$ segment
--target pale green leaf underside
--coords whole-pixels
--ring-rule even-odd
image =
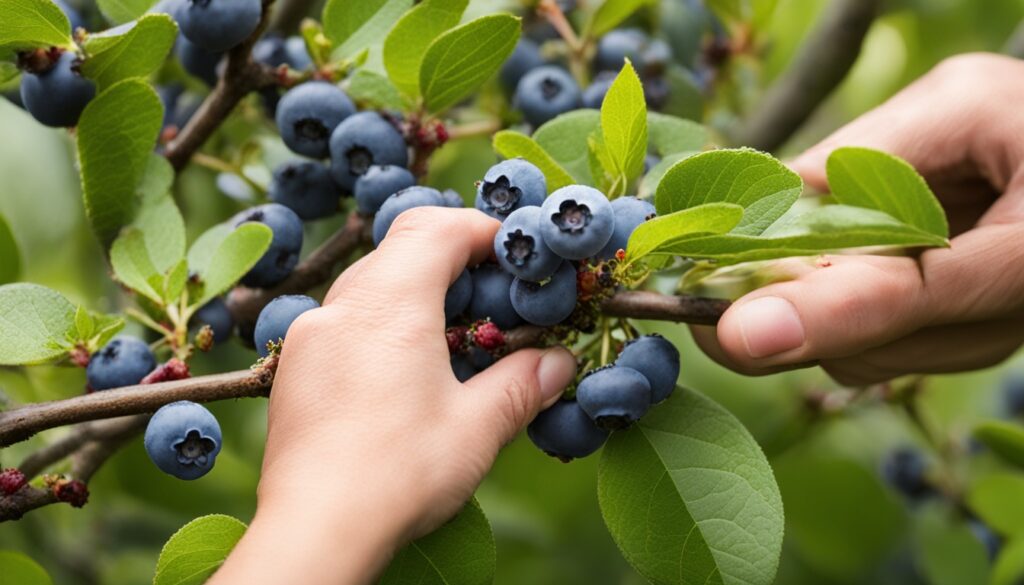
[[[26,365],[46,362],[57,358],[65,353],[66,336],[75,326],[76,308],[58,292],[36,284],[18,283],[0,286],[0,365]]]
[[[583,109],[561,115],[543,125],[535,131],[532,137],[551,157],[570,173],[578,184],[593,185],[594,179],[591,172],[588,139],[600,126],[600,113],[596,110]]]
[[[497,133],[494,137],[493,144],[494,150],[504,158],[509,159],[520,157],[534,164],[544,173],[549,191],[552,192],[558,189],[575,183],[573,177],[539,145],[531,138],[518,132],[506,130]]]
[[[192,520],[173,535],[165,544],[158,559],[153,585],[201,585],[218,569],[245,532],[246,525],[233,517],[222,515],[209,515]]]
[[[161,305],[163,297],[160,291],[162,287],[162,278],[160,273],[154,265],[147,248],[145,237],[141,231],[135,228],[128,228],[115,240],[110,250],[110,262],[117,280],[132,290]]]
[[[388,78],[384,76],[366,69],[358,69],[349,80],[347,90],[350,97],[361,105],[371,108],[380,108],[400,110],[404,107],[402,96]]]
[[[228,290],[252,268],[270,246],[273,235],[269,227],[258,223],[246,223],[227,234],[220,243],[199,275],[203,285],[203,292],[200,298],[191,305],[201,306]]]
[[[700,152],[706,148],[711,138],[706,128],[702,125],[692,121],[656,112],[648,112],[648,118],[649,138],[651,146],[659,156],[664,157],[677,153],[692,152]]]
[[[344,46],[344,48],[369,45],[378,40],[413,4],[413,0],[328,0],[323,11],[323,31],[334,47]],[[352,52],[344,49],[343,53],[348,54]]]

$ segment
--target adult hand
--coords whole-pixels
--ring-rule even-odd
[[[419,208],[401,214],[380,247],[347,270],[334,285],[321,308],[304,314],[289,329],[270,400],[268,433],[255,520],[213,583],[287,583],[300,574],[303,584],[371,582],[400,545],[439,526],[466,504],[501,449],[543,408],[556,401],[577,372],[574,358],[565,348],[519,350],[462,385],[450,369],[443,308],[446,290],[464,268],[487,259],[499,223],[474,210]]]
[[[991,366],[1009,357],[1024,341],[1024,115],[1018,106],[1024,91],[1024,62],[994,55],[974,54],[951,58],[877,109],[866,114],[797,158],[791,165],[809,185],[826,192],[825,163],[832,151],[843,146],[861,146],[882,150],[904,158],[922,174],[940,198],[948,214],[954,238],[949,249],[926,250],[919,258],[830,255],[825,263],[791,262],[795,279],[768,286],[739,299],[725,314],[717,328],[695,328],[694,335],[702,349],[725,366],[752,376],[818,364],[840,383],[862,385],[884,381],[904,374],[954,372]]]

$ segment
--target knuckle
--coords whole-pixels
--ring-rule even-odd
[[[442,209],[430,207],[418,207],[403,211],[395,220],[388,231],[388,237],[393,239],[408,238],[429,238],[443,233],[450,227],[451,219]]]
[[[526,424],[536,406],[537,400],[537,393],[533,385],[518,379],[510,379],[503,388],[507,405],[503,412],[511,430],[516,431]]]
[[[321,338],[334,328],[331,324],[331,320],[327,311],[323,308],[318,308],[306,312],[300,315],[291,325],[288,330],[287,336],[289,341],[296,346],[311,342]]]

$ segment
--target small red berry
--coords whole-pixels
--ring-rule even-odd
[[[474,340],[477,345],[483,349],[490,351],[497,349],[504,345],[505,341],[504,336],[499,327],[492,322],[487,321],[477,325],[474,332]]]
[[[87,348],[82,345],[76,345],[73,349],[69,351],[69,359],[74,365],[82,368],[86,368],[90,361],[91,355]]]
[[[18,491],[27,484],[27,479],[24,474],[19,469],[13,468],[9,468],[0,472],[0,491],[5,495],[11,495]]]
[[[189,378],[190,374],[188,365],[184,362],[176,358],[172,358],[167,362],[159,366],[144,378],[139,384],[152,384]]]
[[[75,480],[59,479],[52,484],[52,492],[58,501],[65,502],[76,508],[81,508],[88,502],[89,494],[89,490],[83,481]]]
[[[462,351],[464,342],[468,331],[467,327],[457,326],[447,329],[445,334],[449,350],[452,355]]]

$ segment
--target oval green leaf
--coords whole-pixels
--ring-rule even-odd
[[[593,13],[587,27],[587,36],[594,38],[601,36],[615,28],[636,11],[645,5],[652,4],[652,0],[605,0]]]
[[[150,14],[134,22],[100,33],[90,35],[84,46],[88,56],[81,67],[85,76],[96,81],[101,89],[128,78],[135,77],[146,77],[161,67],[174,44],[178,31],[177,26],[171,18],[164,14]]]
[[[340,47],[341,56],[349,56],[379,41],[402,15],[413,6],[413,0],[329,0],[324,7],[322,20],[325,34],[335,48]]]
[[[1002,421],[986,421],[975,427],[973,434],[976,439],[980,441],[990,449],[998,456],[1007,462],[1020,468],[1024,468],[1024,429],[1018,424]]]
[[[47,362],[63,356],[67,349],[67,336],[75,326],[76,309],[63,295],[45,287],[26,282],[0,286],[0,365],[27,365]]]
[[[963,519],[957,518],[944,506],[932,506],[917,513],[914,533],[916,563],[929,585],[963,585],[969,583],[983,584],[988,582],[990,570],[988,557],[984,546],[973,534]]]
[[[701,234],[722,234],[730,231],[740,222],[744,213],[743,208],[735,204],[721,203],[712,203],[691,208],[649,220],[637,227],[629,238],[627,248],[627,263],[641,259],[673,242]]]
[[[493,535],[488,520],[475,499],[470,501],[458,515],[433,533],[417,540],[398,552],[379,581],[379,585],[402,585],[413,583],[420,585],[490,585],[494,579],[496,563],[496,552]]]
[[[7,59],[12,52],[53,46],[74,49],[75,45],[71,35],[71,26],[67,17],[57,5],[50,0],[0,0],[0,13],[3,17],[0,21],[0,59]]]
[[[109,21],[119,24],[128,22],[136,19],[142,16],[151,8],[156,4],[157,0],[96,0],[96,3],[102,13]]]
[[[651,582],[660,585],[768,585],[773,583],[781,552],[784,520],[781,497],[771,469],[761,449],[739,421],[716,403],[695,392],[681,389],[628,431],[614,433],[604,449],[599,468],[598,499],[609,531],[631,565]]]
[[[1024,499],[1024,476],[1007,473],[995,473],[978,479],[970,488],[967,495],[967,504],[978,517],[996,531],[1005,536],[1024,536],[1024,508],[1020,504]]]
[[[198,275],[204,287],[202,294],[192,305],[201,306],[228,290],[252,268],[270,246],[274,234],[266,225],[255,223],[245,223],[225,236],[210,258],[208,264]]]
[[[385,40],[383,48],[384,65],[391,80],[398,89],[409,96],[418,97],[421,84],[421,69],[428,47],[442,34],[458,24],[468,4],[468,0],[424,0],[406,13],[395,25]]]
[[[600,128],[600,113],[596,110],[583,109],[561,115],[543,125],[535,131],[532,137],[551,157],[570,173],[578,184],[594,185],[594,178],[591,172],[588,138]]]
[[[15,585],[53,585],[52,579],[44,568],[25,554],[15,551],[0,551],[0,575],[2,575],[2,583]]]
[[[613,190],[622,194],[629,183],[639,177],[642,173],[648,146],[647,108],[642,84],[631,62],[627,61],[608,91],[601,108],[601,126],[604,150],[608,163],[604,165],[606,174],[612,177],[621,186]]]
[[[219,568],[245,532],[246,525],[233,517],[222,515],[209,515],[192,520],[172,536],[163,547],[158,560],[153,585],[201,585]]]
[[[544,173],[547,183],[548,191],[552,192],[558,189],[575,183],[573,177],[564,169],[538,144],[528,136],[514,131],[505,130],[499,132],[494,136],[493,145],[496,152],[506,159],[517,158],[522,158],[537,166]]]
[[[673,154],[691,152],[701,152],[709,143],[710,139],[708,131],[704,126],[693,121],[656,112],[648,112],[648,124],[650,144],[660,157],[666,157]]]
[[[990,585],[1018,585],[1024,577],[1024,539],[1016,539],[1003,546],[996,559],[992,572]]]

